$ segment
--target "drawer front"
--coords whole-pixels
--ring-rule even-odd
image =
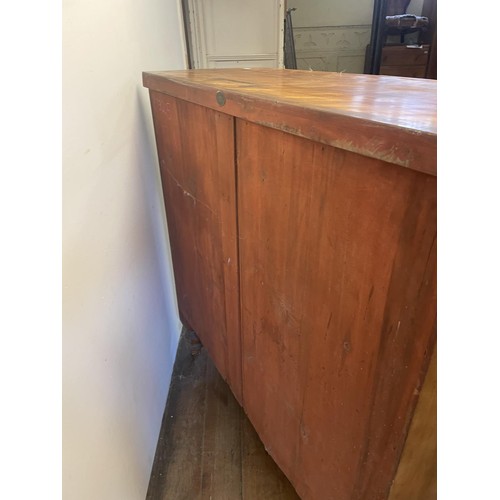
[[[426,66],[429,54],[429,45],[425,45],[420,48],[409,48],[405,46],[384,47],[382,51],[381,66],[398,66],[402,65],[407,66]]]
[[[400,76],[404,77],[425,78],[426,74],[426,66],[410,66],[403,65],[399,66],[381,66],[379,73],[381,75]]]

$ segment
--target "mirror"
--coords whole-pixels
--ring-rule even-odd
[[[285,42],[287,38],[287,28],[292,27],[294,51],[297,69],[338,72],[379,74],[425,78],[436,78],[436,0],[333,0],[288,0],[285,27]],[[285,65],[291,59],[285,43]]]
[[[287,0],[287,10],[295,9],[291,13],[297,69],[324,71],[356,73],[364,73],[366,47],[370,44],[372,28],[372,20],[374,8],[374,0]]]

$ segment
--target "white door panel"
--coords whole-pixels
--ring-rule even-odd
[[[191,57],[194,68],[221,67],[283,67],[283,38],[284,0],[187,0],[189,13],[188,28],[190,32],[191,48]]]

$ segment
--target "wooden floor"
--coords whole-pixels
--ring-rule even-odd
[[[299,498],[290,483],[266,452],[264,447],[246,416],[229,389],[216,370],[204,348],[196,358],[192,357],[189,342],[184,331],[180,340],[168,399],[147,494],[149,500],[205,500],[263,500],[267,499],[286,500],[295,500]]]

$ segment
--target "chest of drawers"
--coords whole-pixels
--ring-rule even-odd
[[[389,45],[382,48],[382,52],[380,70],[380,75],[388,75],[419,78],[425,78],[429,56],[429,45],[423,45],[416,47],[403,45],[391,46]]]

